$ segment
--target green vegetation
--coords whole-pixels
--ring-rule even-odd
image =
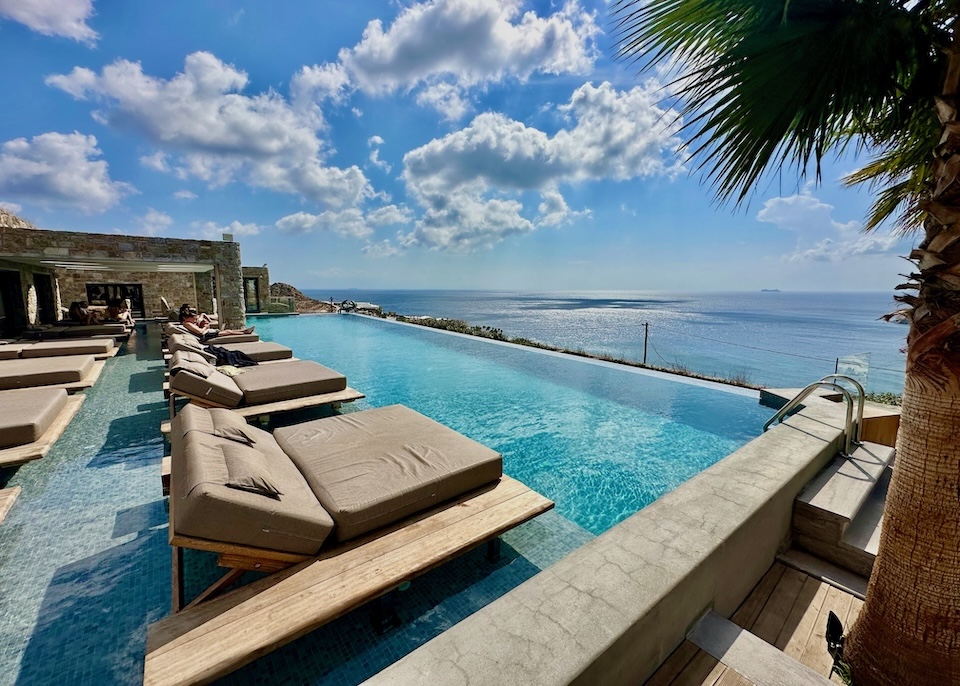
[[[890,392],[881,393],[869,392],[865,394],[866,400],[886,405],[899,406],[902,404],[902,394],[888,393]]]

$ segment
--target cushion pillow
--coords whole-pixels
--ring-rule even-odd
[[[225,483],[227,487],[258,494],[278,500],[282,494],[274,484],[274,478],[263,455],[256,450],[233,442],[221,444],[225,463],[229,477]]]

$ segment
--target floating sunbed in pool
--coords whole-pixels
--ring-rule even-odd
[[[69,356],[0,360],[0,390],[7,390],[21,388],[40,387],[61,388],[69,392],[82,390],[90,387],[97,381],[106,361],[96,359],[90,355],[67,355]]]
[[[176,414],[176,396],[187,398],[193,403],[208,407],[235,408],[245,416],[258,416],[335,403],[350,402],[365,396],[348,387],[345,376],[316,362],[301,360],[283,360],[268,364],[244,368],[235,376],[230,376],[194,353],[179,351],[174,353],[170,362],[169,401],[171,419]]]
[[[36,342],[28,341],[16,342],[0,346],[0,359],[7,359],[47,357],[74,355],[92,355],[97,359],[107,359],[116,355],[119,351],[112,338],[92,338],[88,339],[67,339]]]
[[[410,409],[399,405],[317,420],[279,429],[273,435],[245,424],[234,412],[188,407],[172,422],[170,540],[173,552],[173,615],[148,627],[144,683],[150,685],[207,683],[232,671],[486,541],[494,554],[498,535],[550,509],[554,503],[503,474],[500,454]],[[215,552],[228,573],[182,610],[182,547]],[[274,573],[270,576],[213,599],[248,570]]]
[[[263,341],[236,343],[222,342],[217,339],[212,339],[205,344],[200,342],[196,337],[180,334],[172,334],[168,340],[168,348],[171,353],[179,351],[194,352],[204,356],[211,362],[215,362],[216,358],[205,351],[206,344],[223,347],[229,350],[242,352],[257,362],[262,362],[293,358],[292,349],[277,343]]]
[[[63,432],[78,410],[85,398],[83,394],[70,396],[61,388],[35,388],[0,391],[0,467],[15,465],[43,457]]]

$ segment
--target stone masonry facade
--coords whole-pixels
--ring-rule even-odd
[[[195,277],[206,277],[207,281],[212,283],[211,272],[207,272],[195,274],[187,272],[146,272],[57,270],[62,300],[67,307],[71,302],[87,299],[87,284],[96,283],[109,283],[140,284],[143,290],[145,314],[148,317],[167,316],[168,312],[163,309],[160,298],[165,298],[172,309],[177,309],[183,302],[200,307],[205,311],[212,311],[212,289],[208,288],[207,300],[200,303],[196,287]]]
[[[257,292],[259,303],[259,311],[266,312],[270,303],[269,272],[267,266],[261,267],[242,267],[242,274],[244,278],[257,278]]]
[[[33,271],[54,272],[59,279],[69,275],[69,293],[86,294],[76,287],[82,280],[85,284],[92,273],[29,264],[21,260],[105,261],[125,261],[169,264],[213,264],[212,280],[209,273],[171,272],[162,273],[142,272],[153,277],[179,275],[193,282],[192,297],[169,303],[176,308],[183,302],[195,302],[203,309],[212,309],[212,293],[209,304],[202,301],[197,286],[200,276],[218,285],[220,295],[218,309],[222,325],[226,327],[241,327],[245,322],[240,246],[237,242],[195,240],[58,231],[14,227],[0,222],[0,260],[20,268],[24,303],[29,303],[29,291],[32,286],[32,277],[24,273]],[[109,270],[102,273],[103,279],[115,282],[144,283],[144,299],[148,307],[159,307],[159,298],[162,294],[169,300],[177,295],[148,291],[146,282],[133,279],[127,281],[117,278],[125,272],[123,262],[117,262],[118,271]],[[69,305],[70,297],[63,290],[60,303]],[[161,290],[171,284],[158,281],[152,286]],[[184,294],[192,290],[183,282]]]

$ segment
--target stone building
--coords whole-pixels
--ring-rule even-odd
[[[163,297],[174,310],[182,303],[196,304],[202,311],[218,313],[225,327],[243,326],[248,308],[244,295],[245,284],[239,244],[231,240],[217,241],[99,234],[38,229],[8,212],[0,210],[0,336],[11,336],[30,326],[55,322],[60,318],[61,310],[74,301],[87,300],[92,305],[104,304],[111,298],[130,299],[134,316],[144,318],[168,315],[160,302]],[[249,283],[258,297],[260,308],[266,310],[269,303],[269,275],[265,267],[250,269]]]

